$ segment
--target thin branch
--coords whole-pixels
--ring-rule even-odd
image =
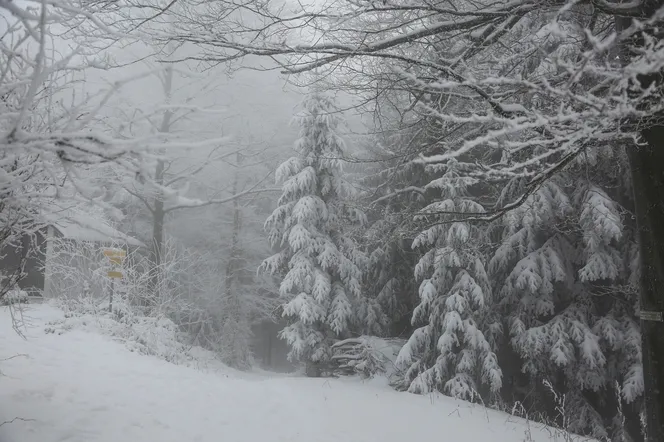
[[[124,188],[127,192],[141,201],[149,211],[150,213],[154,215],[155,211],[155,209],[151,206],[149,201],[137,192],[132,191],[132,190],[125,186],[124,187]]]
[[[227,203],[246,196],[260,193],[277,192],[281,192],[282,188],[262,188],[264,189],[247,190],[228,197],[220,199],[200,200],[189,200],[190,202],[183,204],[172,206],[164,209],[164,213],[187,208],[193,208],[204,207],[210,205]]]
[[[29,355],[27,354],[16,354],[16,355],[9,357],[1,359],[0,358],[0,362],[8,361],[16,358],[21,357],[29,358]]]
[[[24,418],[18,417],[14,417],[14,418],[8,421],[0,422],[0,427],[4,425],[6,425],[14,423],[16,421],[29,422],[33,422],[36,420],[34,419]]]

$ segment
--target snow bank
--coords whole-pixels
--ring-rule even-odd
[[[23,418],[0,426],[0,441],[7,442],[376,442],[391,442],[439,440],[457,442],[510,442],[555,440],[553,431],[500,413],[438,395],[420,396],[395,392],[388,388],[384,378],[377,377],[367,383],[356,379],[313,379],[282,376],[250,375],[237,372],[219,373],[204,372],[133,352],[114,337],[100,335],[97,328],[88,325],[84,330],[74,327],[60,334],[43,332],[47,324],[67,319],[62,311],[48,305],[36,305],[24,314],[29,326],[25,341],[12,330],[8,309],[0,308],[0,388],[0,422]]]
[[[124,344],[129,351],[151,356],[155,356],[168,362],[187,366],[232,372],[234,370],[221,363],[214,353],[199,347],[186,345],[187,338],[173,321],[164,316],[155,316],[147,317],[137,315],[118,298],[114,305],[114,313],[109,313],[107,301],[98,302],[91,298],[51,300],[50,305],[63,311],[62,316],[46,322],[44,332],[60,335],[75,330],[83,330],[108,336]]]

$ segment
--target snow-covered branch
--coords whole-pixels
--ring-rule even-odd
[[[269,192],[281,192],[280,188],[253,188],[222,198],[218,198],[203,200],[184,197],[180,195],[174,194],[172,200],[167,194],[166,199],[168,203],[163,211],[168,212],[188,208],[204,207],[209,205],[222,204],[230,202],[251,195]]]

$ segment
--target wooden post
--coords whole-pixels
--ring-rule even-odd
[[[123,276],[122,266],[126,257],[126,251],[122,249],[112,248],[103,249],[103,254],[108,258],[112,266],[110,270],[107,271],[107,275],[111,280],[109,299],[109,312],[112,312],[112,308],[114,293],[114,279],[121,279]]]
[[[267,368],[271,370],[273,368],[272,365],[273,342],[272,334],[272,330],[268,329],[268,334],[267,332],[268,337],[267,350]]]
[[[112,308],[114,292],[114,278],[111,278],[110,292],[109,301],[109,312],[112,313]]]

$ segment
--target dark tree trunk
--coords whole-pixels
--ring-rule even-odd
[[[273,339],[272,330],[268,329],[267,337],[268,341],[267,343],[266,360],[266,368],[271,370],[273,368],[272,365],[273,342]]]
[[[642,355],[644,382],[644,394],[646,418],[646,441],[651,442],[664,442],[664,397],[661,390],[664,386],[664,323],[661,318],[664,307],[664,127],[661,118],[639,123],[645,128],[640,131],[640,146],[628,146],[627,151],[632,177],[636,220],[640,253],[640,269],[641,273],[639,302],[641,311]],[[628,40],[624,40],[620,50],[620,57],[625,65],[644,47],[645,34],[653,31],[647,29],[642,33],[638,33]],[[652,17],[655,12],[664,5],[664,0],[641,0],[641,19]],[[637,80],[641,89],[645,89],[654,85],[662,89],[662,73],[648,75],[638,75]],[[616,31],[620,32],[628,28],[632,23],[632,19],[625,17],[616,17]]]
[[[647,142],[647,147],[630,147],[628,153],[632,175],[640,252],[641,276],[640,305],[641,311],[654,312],[664,312],[664,151],[664,126],[656,126],[642,132],[643,140]],[[664,322],[648,320],[642,316],[641,326],[647,424],[647,441],[652,442],[664,442],[664,420],[661,415],[664,408],[664,397],[661,390],[664,386]]]

